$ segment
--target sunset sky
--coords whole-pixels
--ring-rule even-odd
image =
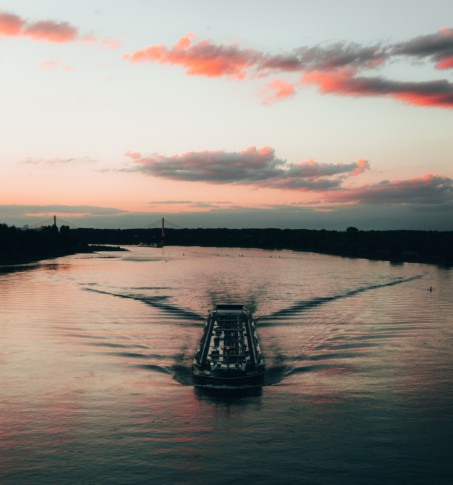
[[[346,229],[350,224],[363,229],[420,229],[453,230],[453,0],[384,0],[380,2],[319,0],[192,0],[0,0],[0,223],[34,226],[54,214],[75,227],[147,227],[163,216],[181,227],[261,227]]]

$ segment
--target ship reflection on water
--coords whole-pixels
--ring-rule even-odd
[[[221,386],[195,385],[194,389],[196,397],[201,400],[205,400],[223,404],[228,404],[252,397],[254,398],[263,396],[263,391],[261,386],[250,387],[238,386]]]

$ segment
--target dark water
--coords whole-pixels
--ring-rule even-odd
[[[178,483],[217,484],[452,483],[453,421],[453,271],[428,265],[411,264],[397,265],[303,253],[229,249],[167,247],[158,248],[131,248],[131,252],[71,256],[0,272],[0,484],[133,483]],[[258,318],[258,334],[267,365],[265,387],[240,393],[222,393],[192,387],[190,366],[208,309],[217,302],[245,302]]]

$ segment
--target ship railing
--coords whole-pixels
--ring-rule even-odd
[[[240,330],[245,326],[238,324],[233,323],[235,322],[223,322],[220,324],[215,324],[213,328],[216,330],[232,329],[236,330]]]
[[[219,331],[230,332],[240,332],[242,331],[242,327],[238,326],[240,327],[220,327],[217,329],[215,329],[215,331]]]

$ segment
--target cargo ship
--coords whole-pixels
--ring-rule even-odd
[[[192,369],[195,385],[234,386],[255,385],[261,385],[264,377],[264,360],[260,348],[253,318],[245,306],[234,304],[218,304],[208,315],[198,349],[193,362]]]

